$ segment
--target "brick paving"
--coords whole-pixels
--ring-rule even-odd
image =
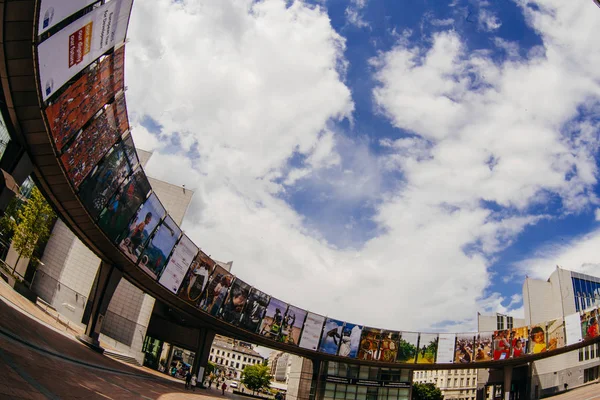
[[[181,381],[170,378],[159,372],[122,363],[95,352],[78,342],[74,337],[75,331],[68,329],[36,306],[13,291],[8,285],[0,284],[0,399],[152,399],[169,400],[188,399],[239,398],[229,393],[223,396],[215,389],[190,391],[185,389]]]

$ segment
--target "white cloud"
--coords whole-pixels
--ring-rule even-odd
[[[595,211],[595,219],[596,221],[600,221],[600,208],[597,208]]]
[[[469,52],[458,33],[451,31],[434,34],[430,47],[409,46],[409,37],[399,38],[396,47],[372,61],[380,85],[373,94],[380,110],[396,126],[415,134],[410,138],[381,140],[384,156],[373,154],[361,139],[350,139],[331,129],[330,121],[352,117],[353,105],[350,91],[344,83],[344,39],[335,32],[324,9],[299,2],[273,1],[192,0],[181,3],[161,0],[134,3],[127,55],[127,98],[136,140],[157,149],[147,168],[153,176],[196,190],[184,227],[197,244],[218,259],[233,260],[237,276],[277,297],[310,310],[354,322],[397,329],[426,329],[444,321],[454,321],[443,329],[474,330],[476,310],[520,313],[520,299],[488,292],[492,276],[488,270],[497,252],[512,242],[528,226],[547,216],[529,214],[530,207],[550,195],[562,198],[566,212],[577,212],[597,202],[591,190],[596,183],[597,168],[593,162],[598,140],[593,121],[569,122],[584,101],[598,97],[598,51],[592,34],[600,19],[578,11],[578,5],[556,1],[550,17],[528,10],[527,17],[544,38],[544,47],[530,53],[530,59],[512,58],[497,66],[486,52]],[[283,199],[287,189],[312,184],[311,196],[331,196],[330,208],[349,201],[374,208],[377,233],[360,248],[336,247]],[[139,125],[145,115],[153,117],[164,128],[160,140]],[[383,191],[383,174],[402,174],[395,188]],[[182,150],[160,150],[177,133]],[[495,202],[503,211],[494,212],[482,206],[482,201]],[[301,154],[302,165],[290,168],[290,159]],[[198,160],[185,157],[191,147],[199,152]],[[355,226],[350,214],[346,226]],[[420,312],[408,309],[417,304]]]
[[[487,9],[482,6],[479,11],[477,20],[479,29],[489,32],[494,31],[500,28],[502,24],[499,19],[494,13]]]
[[[368,0],[351,0],[345,10],[346,18],[348,23],[355,26],[359,28],[364,28],[369,27],[369,23],[365,21],[362,11],[366,6]]]

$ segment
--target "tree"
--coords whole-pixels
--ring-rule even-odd
[[[17,219],[14,223],[13,229],[14,233],[12,243],[18,253],[18,257],[13,268],[13,273],[16,268],[21,257],[32,258],[35,249],[37,244],[45,241],[49,238],[51,226],[55,217],[55,213],[37,188],[33,187],[31,196],[21,208],[17,211]]]
[[[245,386],[254,392],[263,388],[269,388],[272,377],[269,373],[270,371],[268,366],[258,364],[246,366],[243,371],[241,381]]]
[[[413,384],[412,397],[413,400],[443,400],[443,395],[440,389],[436,387],[433,383],[427,383],[423,384],[415,383]]]

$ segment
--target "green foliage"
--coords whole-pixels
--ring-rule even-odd
[[[443,400],[443,395],[440,389],[436,387],[433,383],[427,383],[423,384],[415,383],[414,382],[412,390],[412,400]]]
[[[21,201],[18,196],[12,198],[4,212],[4,214],[0,219],[0,233],[6,241],[11,239],[13,235],[18,222],[17,220],[18,216],[18,211],[22,204],[22,201]]]
[[[404,361],[413,360],[416,356],[417,352],[417,348],[413,345],[406,341],[402,339],[399,342],[397,360],[400,362]]]
[[[268,366],[258,364],[246,366],[243,371],[241,381],[246,387],[253,391],[259,390],[263,388],[269,388],[272,377],[270,374],[270,370]]]
[[[204,374],[205,376],[213,373],[215,369],[215,364],[209,361],[208,362],[205,369]]]
[[[37,188],[38,187],[34,187],[31,192],[31,196],[27,201],[17,212],[17,221],[14,227],[13,245],[19,254],[16,265],[21,257],[31,258],[38,243],[45,242],[48,238],[50,234],[50,228],[55,217],[55,213]]]

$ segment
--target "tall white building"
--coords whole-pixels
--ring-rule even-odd
[[[42,264],[38,269],[31,288],[45,301],[52,305],[57,311],[73,322],[83,327],[81,323],[87,301],[101,260],[75,236],[62,221],[58,220],[53,230],[41,259]],[[102,324],[100,339],[123,353],[129,354],[142,364],[144,357],[142,347],[153,308],[155,299],[122,278],[113,296]],[[165,208],[176,223],[180,226],[193,196],[193,191],[149,177],[150,184]],[[152,153],[137,149],[140,163],[144,168]]]

